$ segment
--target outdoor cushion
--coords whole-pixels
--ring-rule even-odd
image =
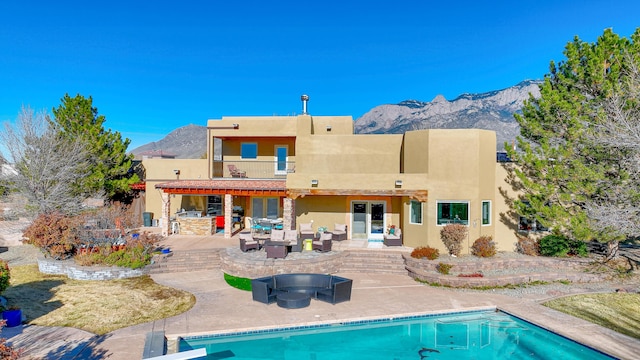
[[[284,240],[285,232],[284,230],[275,230],[275,229],[271,231],[271,238],[270,236],[271,241],[282,241]]]
[[[306,233],[313,232],[312,223],[301,223],[300,226],[300,232],[302,233]]]
[[[345,224],[336,224],[338,223],[334,224],[334,233],[337,232],[346,232],[346,229],[347,225]]]

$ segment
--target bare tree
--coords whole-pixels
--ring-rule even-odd
[[[77,139],[66,139],[58,135],[52,126],[48,116],[45,111],[36,113],[30,107],[23,107],[14,125],[8,122],[4,122],[4,131],[0,133],[0,139],[9,156],[4,156],[13,166],[15,173],[4,175],[9,177],[7,181],[13,191],[20,193],[26,200],[26,209],[31,215],[35,215],[57,211],[65,213],[73,213],[80,209],[82,205],[83,198],[74,192],[74,181],[87,175],[88,163],[84,143]]]
[[[640,216],[640,134],[640,62],[632,55],[627,53],[623,56],[624,62],[621,72],[623,81],[619,84],[620,90],[603,99],[598,114],[599,121],[594,125],[595,129],[590,138],[593,143],[607,150],[621,170],[616,177],[611,176],[605,179],[607,183],[601,188],[606,189],[587,201],[584,205],[591,221],[598,227],[602,229],[609,229],[613,233],[619,234],[621,238],[636,238],[640,233],[640,224],[637,220]],[[610,256],[614,256],[617,251],[617,241],[610,245]]]

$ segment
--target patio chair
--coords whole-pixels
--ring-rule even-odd
[[[300,228],[300,237],[302,240],[309,239],[313,239],[314,237],[313,225],[313,221],[309,223],[300,223],[299,230]]]
[[[400,228],[397,228],[394,233],[395,234],[384,234],[383,236],[384,240],[383,241],[385,246],[402,246],[402,233]]]
[[[229,163],[228,168],[232,177],[241,178],[246,178],[246,171],[240,171],[234,164],[230,164]]]
[[[291,246],[291,251],[294,252],[301,252],[302,250],[302,241],[295,230],[284,230],[284,241],[289,245],[287,246]]]
[[[270,239],[270,241],[278,242],[282,242],[286,239],[284,239],[285,235],[285,231],[283,230],[277,230],[273,229],[275,230],[271,230]]]
[[[340,224],[336,223],[335,225],[334,223],[334,229],[332,232],[334,241],[342,241],[347,239],[347,225],[345,224]]]
[[[251,234],[252,233],[246,233],[242,232],[239,234],[240,246],[241,251],[246,252],[249,250],[259,250],[259,245],[258,241],[254,240]]]
[[[321,234],[319,239],[313,241],[312,246],[313,250],[317,250],[321,252],[324,252],[331,251],[332,239],[333,235],[329,232],[325,232]]]

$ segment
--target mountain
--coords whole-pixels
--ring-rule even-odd
[[[207,140],[207,127],[198,125],[191,124],[176,129],[159,141],[149,143],[136,148],[131,151],[138,159],[142,153],[153,151],[159,152],[160,151],[164,154],[168,154],[175,155],[176,158],[191,159],[201,158],[206,152]]]
[[[375,133],[402,133],[409,130],[455,128],[476,128],[496,131],[497,140],[497,149],[502,149],[505,142],[511,143],[519,133],[519,126],[515,120],[513,114],[521,111],[524,100],[529,99],[529,93],[537,97],[540,95],[538,85],[542,82],[537,80],[527,80],[506,89],[477,94],[463,94],[451,101],[446,100],[442,95],[438,95],[430,102],[423,102],[415,100],[407,100],[394,105],[381,105],[374,108],[356,120],[354,126],[355,132],[360,134]]]
[[[498,149],[502,149],[505,142],[511,143],[519,133],[519,126],[515,120],[513,114],[520,111],[524,101],[532,94],[537,97],[540,93],[538,86],[542,81],[528,80],[509,88],[480,94],[463,94],[450,102],[441,95],[437,95],[430,103],[416,100],[407,100],[394,105],[390,104],[377,106],[356,120],[354,124],[355,133],[363,134],[372,133],[402,133],[408,130],[454,128],[476,128],[496,131]],[[192,124],[174,130],[161,140],[143,145],[131,151],[138,159],[140,154],[149,151],[161,151],[165,154],[171,154],[178,158],[200,158],[206,151],[206,127]]]

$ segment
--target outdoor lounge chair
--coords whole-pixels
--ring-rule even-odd
[[[284,230],[284,241],[289,244],[287,245],[291,247],[291,251],[294,252],[298,252],[302,251],[302,241],[295,230]]]
[[[395,230],[394,234],[385,234],[383,235],[384,239],[384,245],[389,246],[402,246],[402,235],[401,228],[400,230],[399,228]]]
[[[277,230],[273,229],[275,230],[271,230],[270,239],[270,241],[280,242],[284,242],[285,238],[284,239],[285,233],[285,231],[283,230]]]
[[[309,222],[311,223],[300,223],[299,229],[300,233],[300,237],[302,240],[309,239],[314,239],[313,222]]]
[[[230,164],[229,163],[228,168],[232,177],[241,178],[246,178],[246,171],[240,171],[234,164]]]
[[[255,240],[253,238],[251,234],[252,233],[246,233],[242,232],[239,234],[240,246],[241,251],[246,252],[251,249],[258,250],[259,248],[259,243]]]
[[[338,223],[334,224],[334,229],[332,232],[334,241],[342,241],[347,239],[347,225],[345,224],[336,224]]]
[[[324,252],[331,251],[332,239],[333,235],[329,232],[325,232],[320,235],[320,236],[319,240],[314,240],[312,244],[312,246],[313,250],[317,250],[321,252]]]

